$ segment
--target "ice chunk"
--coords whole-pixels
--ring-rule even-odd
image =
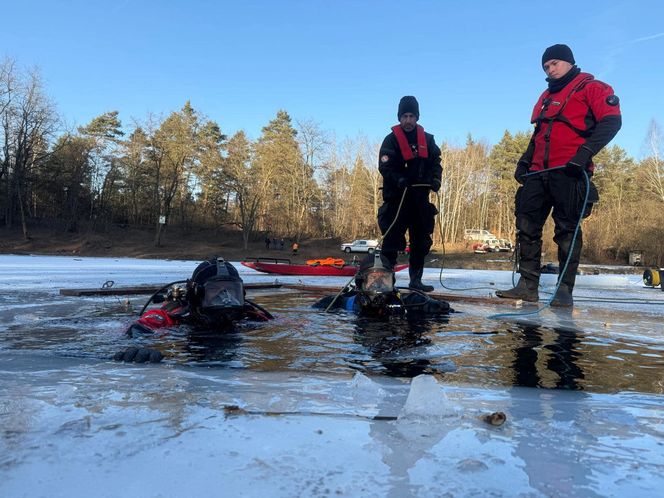
[[[385,397],[386,393],[380,385],[365,375],[359,372],[356,372],[350,384],[352,396],[357,402],[365,406],[374,406],[380,402]]]
[[[442,387],[433,376],[423,374],[412,379],[409,394],[399,416],[399,419],[441,418],[455,415],[456,411],[445,394]]]

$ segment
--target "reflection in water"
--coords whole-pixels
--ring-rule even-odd
[[[161,352],[165,358],[178,363],[204,364],[206,366],[236,366],[232,363],[237,361],[238,349],[241,345],[243,340],[242,326],[233,325],[222,331],[218,330],[212,331],[198,329],[189,325],[180,325],[175,327],[159,329],[157,333],[143,334],[134,333],[128,340],[133,346],[155,349]]]
[[[436,324],[438,330],[441,324],[447,323],[447,317],[441,317],[434,319],[413,318],[409,319],[393,317],[388,320],[379,320],[357,316],[353,336],[355,342],[362,345],[369,353],[373,359],[381,364],[385,373],[392,376],[407,377],[413,377],[425,373],[433,373],[439,370],[427,357],[415,354],[419,350],[433,343],[431,335]]]
[[[411,319],[396,317],[380,321],[346,312],[325,313],[310,309],[318,295],[275,292],[253,296],[256,301],[275,315],[274,321],[258,323],[241,323],[232,331],[211,335],[194,334],[184,328],[164,334],[131,339],[123,333],[135,316],[113,302],[91,300],[75,301],[35,312],[11,315],[12,324],[0,327],[0,351],[34,351],[51,355],[107,359],[131,346],[153,348],[162,351],[167,362],[219,368],[243,368],[254,371],[346,374],[357,371],[367,374],[412,377],[423,373],[444,374],[445,382],[483,386],[527,386],[599,392],[635,391],[661,393],[664,368],[664,339],[656,334],[648,337],[613,333],[610,328],[583,330],[578,326],[567,328],[486,320],[483,313],[457,313],[438,319]]]
[[[227,331],[223,334],[217,334],[203,333],[199,331],[189,331],[179,344],[178,356],[182,358],[186,358],[188,362],[199,362],[207,364],[209,366],[213,364],[229,365],[237,358],[237,351],[242,341],[242,335],[239,330],[235,329]]]
[[[557,388],[577,390],[582,389],[579,381],[585,378],[583,370],[579,367],[579,361],[582,355],[579,350],[580,340],[574,330],[548,329],[553,331],[553,339],[549,342],[544,339],[545,330],[539,327],[523,325],[518,325],[513,332],[515,341],[513,366],[515,375],[514,384],[519,386]]]
[[[597,441],[592,429],[597,423],[584,401],[589,395],[581,392],[552,394],[545,391],[538,391],[535,398],[514,392],[512,398],[511,411],[518,413],[528,413],[528,418],[521,421],[542,437],[533,439],[528,432],[517,431],[513,436],[514,444],[514,455],[522,460],[531,485],[545,496],[551,496],[552,490],[556,490],[555,496],[576,497],[596,497],[601,496],[592,490],[594,477],[592,469],[597,467],[597,462],[593,463],[587,452],[587,447],[597,447]],[[559,443],[561,439],[567,440],[573,439],[576,444],[567,445]]]

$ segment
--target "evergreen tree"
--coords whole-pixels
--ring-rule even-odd
[[[256,153],[254,161],[254,169],[260,180],[260,195],[263,200],[261,213],[263,230],[284,236],[285,235],[298,239],[302,232],[308,209],[308,202],[315,194],[315,184],[313,180],[313,170],[304,162],[296,137],[298,132],[292,127],[291,119],[286,111],[280,110],[272,121],[262,129],[262,134],[256,145]]]
[[[525,132],[519,132],[514,135],[506,130],[500,142],[493,147],[489,155],[488,162],[492,176],[492,185],[490,199],[490,204],[492,208],[492,224],[490,228],[498,235],[505,236],[514,241],[515,235],[514,197],[519,185],[514,178],[514,173],[517,163],[527,148],[530,138],[530,134]]]

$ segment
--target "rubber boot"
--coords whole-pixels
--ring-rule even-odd
[[[555,307],[568,308],[573,307],[573,303],[572,288],[565,283],[561,283],[555,295],[550,304],[551,307]]]
[[[421,280],[423,273],[423,268],[417,269],[413,269],[409,269],[410,281],[408,287],[411,289],[417,290],[423,292],[432,292],[434,289],[434,287],[429,285],[424,284]]]
[[[496,291],[496,296],[503,298],[520,299],[529,302],[539,302],[538,288],[539,282],[536,280],[527,279],[522,276],[515,287],[511,289],[503,291]]]

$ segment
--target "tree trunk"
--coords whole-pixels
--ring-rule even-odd
[[[156,230],[154,242],[154,246],[157,247],[161,247],[161,238],[163,230],[164,225],[159,222],[159,220],[158,219]]]
[[[24,240],[30,240],[25,214],[25,211],[23,203],[23,197],[21,193],[21,189],[20,182],[17,182],[17,194],[19,205],[20,214],[22,229]]]

